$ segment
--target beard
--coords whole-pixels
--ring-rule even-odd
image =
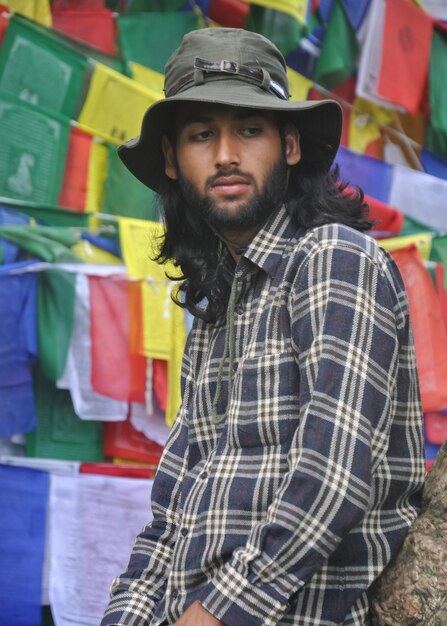
[[[220,206],[207,196],[199,191],[192,181],[184,177],[177,167],[177,179],[182,196],[188,207],[208,223],[211,228],[218,232],[228,231],[235,232],[252,228],[262,225],[284,202],[288,181],[288,165],[285,157],[283,153],[267,174],[263,185],[260,190],[253,177],[249,174],[242,172],[236,168],[225,172],[226,176],[236,175],[242,176],[252,184],[254,191],[253,197],[247,202],[239,206],[233,213]],[[221,177],[224,173],[219,173],[207,180],[205,188],[210,187],[216,178]],[[236,201],[236,197],[228,196],[227,201]]]

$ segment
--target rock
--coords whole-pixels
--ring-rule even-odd
[[[447,626],[447,441],[438,453],[425,482],[421,512],[413,524],[398,554],[380,576],[375,586],[372,608],[372,626]]]

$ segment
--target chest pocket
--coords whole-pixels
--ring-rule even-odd
[[[279,352],[241,360],[234,381],[233,396],[228,413],[229,445],[236,448],[276,446],[286,443],[290,438],[291,430],[298,418],[298,371],[291,352]]]

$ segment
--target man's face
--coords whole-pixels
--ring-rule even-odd
[[[286,138],[282,142],[274,115],[267,111],[201,103],[190,103],[181,108],[176,119],[176,143],[174,148],[165,137],[163,145],[165,154],[167,176],[178,181],[186,201],[204,217],[210,225],[223,233],[253,229],[262,223],[266,218],[283,200],[287,184],[287,166],[299,161],[298,131],[292,129],[286,130]]]

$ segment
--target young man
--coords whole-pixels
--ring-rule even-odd
[[[147,111],[140,137],[121,146],[120,157],[136,177],[160,194],[166,230],[159,259],[173,258],[184,274],[182,303],[197,316],[185,350],[182,380],[183,400],[153,486],[153,520],[137,538],[126,572],[114,581],[103,625],[243,626],[369,624],[370,587],[399,548],[418,511],[424,471],[421,410],[407,302],[400,277],[391,258],[363,231],[369,228],[361,193],[349,193],[329,170],[339,144],[342,117],[337,102],[290,102],[284,60],[276,48],[262,36],[239,29],[198,30],[187,35],[166,66],[165,98]]]

